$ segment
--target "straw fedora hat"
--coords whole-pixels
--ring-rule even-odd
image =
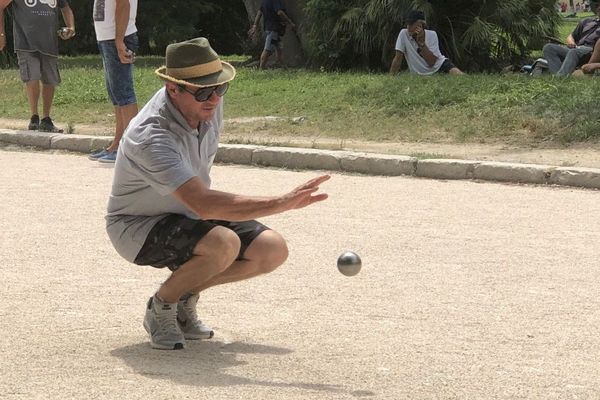
[[[168,45],[166,49],[166,66],[159,67],[155,72],[158,76],[165,80],[180,84],[195,86],[199,88],[219,85],[233,80],[236,74],[235,68],[228,63],[220,60],[218,55],[211,47],[208,40],[202,37]]]

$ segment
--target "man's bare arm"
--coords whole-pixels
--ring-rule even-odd
[[[5,24],[4,17],[5,19],[5,14],[4,10],[8,7],[12,0],[0,0],[0,51],[4,50],[6,46],[6,41]]]
[[[258,23],[259,23],[262,16],[262,11],[260,10],[258,11],[253,24],[249,30],[248,33],[248,34],[251,38],[256,32],[258,27]]]
[[[65,35],[61,35],[62,38],[66,40],[74,36],[75,34],[75,20],[73,12],[70,6],[68,5],[62,8],[61,7],[61,11],[65,25],[68,29],[68,31]]]
[[[277,12],[278,16],[279,16],[285,20],[286,20],[287,24],[289,24],[292,29],[294,30],[296,29],[296,25],[294,23],[283,10],[280,10]]]
[[[397,50],[396,49],[395,55],[390,68],[390,74],[395,75],[400,69],[403,61],[404,55],[403,53]]]
[[[126,64],[132,63],[133,59],[128,52],[124,42],[125,33],[129,22],[130,12],[130,4],[129,0],[116,0],[115,17],[115,44],[121,63]]]
[[[424,60],[425,60],[429,67],[433,67],[435,64],[438,58],[435,54],[432,53],[430,49],[426,46],[426,44],[421,45],[423,46],[419,46],[419,53]]]
[[[327,198],[327,193],[316,193],[319,189],[319,185],[329,179],[330,175],[322,175],[307,182],[288,193],[282,196],[264,197],[241,195],[209,189],[202,182],[198,177],[190,179],[176,190],[172,195],[202,219],[215,219],[233,221],[245,221],[304,207]]]

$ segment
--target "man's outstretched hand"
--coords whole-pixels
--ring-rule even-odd
[[[288,210],[302,208],[317,202],[322,201],[328,198],[327,193],[316,193],[319,189],[320,184],[330,179],[330,175],[323,175],[312,179],[296,188],[287,194],[283,196],[283,202]]]

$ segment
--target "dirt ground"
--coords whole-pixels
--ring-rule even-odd
[[[598,399],[600,388],[600,271],[597,257],[600,249],[600,192],[567,188],[336,174],[322,188],[331,195],[327,201],[305,209],[262,219],[289,239],[290,257],[283,267],[268,276],[210,289],[201,295],[199,314],[217,331],[214,340],[193,342],[183,351],[151,350],[142,324],[145,302],[167,275],[166,271],[132,265],[117,257],[105,233],[103,220],[113,169],[87,160],[84,156],[59,152],[27,152],[9,145],[0,149],[0,201],[1,207],[0,253],[3,288],[0,295],[0,398],[5,399],[279,399]],[[248,194],[279,194],[319,173],[218,165],[213,170],[214,188]],[[355,277],[343,277],[335,267],[337,256],[345,250],[355,250],[363,259],[363,270]]]
[[[547,143],[534,148],[520,144],[458,143],[402,142],[369,142],[357,140],[343,140],[318,136],[310,137],[301,137],[282,134],[270,134],[269,123],[281,120],[275,117],[259,117],[255,118],[240,118],[226,120],[225,132],[221,142],[266,145],[274,145],[339,150],[361,151],[388,154],[408,155],[423,158],[446,158],[540,164],[558,166],[570,166],[600,168],[600,143],[583,143],[566,146]],[[74,133],[88,135],[112,135],[112,128],[108,126],[88,125],[77,124]],[[0,119],[0,126],[9,129],[23,129],[27,124],[26,120]]]

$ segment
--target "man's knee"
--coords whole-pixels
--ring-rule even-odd
[[[241,243],[237,234],[233,231],[224,227],[216,226],[198,242],[193,251],[193,255],[209,258],[212,262],[223,270],[227,269],[236,259],[239,254]]]
[[[248,250],[247,254],[252,260],[256,262],[261,273],[269,273],[273,271],[283,264],[287,260],[289,253],[287,245],[284,238],[278,233],[271,230],[263,232],[257,237]]]
[[[273,271],[283,264],[287,260],[289,253],[287,246],[284,241],[281,246],[275,247],[274,246],[273,250],[264,261],[260,270],[264,273],[269,273]]]
[[[551,49],[552,45],[553,44],[548,43],[544,45],[542,50],[543,50],[544,54],[545,53]]]
[[[557,53],[557,48],[561,46],[558,45],[553,43],[548,43],[544,45],[542,51],[545,58],[547,58]]]

